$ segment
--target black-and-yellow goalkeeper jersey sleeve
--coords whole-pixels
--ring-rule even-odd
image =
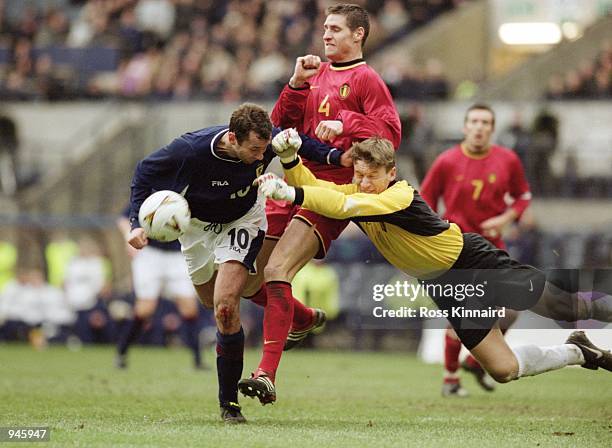
[[[354,193],[350,194],[324,187],[314,186],[303,186],[297,190],[296,196],[302,193],[301,205],[306,208],[328,217],[338,219],[355,219],[371,217],[378,217],[395,213],[408,208],[412,200],[414,190],[404,181],[396,183],[380,194]],[[383,219],[375,219],[378,221]]]
[[[317,179],[307,168],[297,162],[285,166],[285,173],[290,184],[296,186],[296,197],[294,203],[328,217],[339,219],[351,219],[364,231],[384,257],[399,269],[415,277],[423,279],[435,277],[452,267],[463,247],[463,239],[461,231],[457,225],[443,220],[431,209],[414,189],[404,181],[396,182],[380,194],[371,194],[359,193],[357,185],[339,185]]]

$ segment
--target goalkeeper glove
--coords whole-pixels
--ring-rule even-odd
[[[302,143],[299,133],[293,128],[289,128],[282,131],[275,136],[272,141],[272,146],[275,153],[279,156],[282,163],[285,164],[292,162],[297,159],[297,153]]]

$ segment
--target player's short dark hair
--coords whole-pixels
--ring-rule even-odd
[[[395,160],[395,151],[392,143],[388,140],[381,137],[375,136],[354,144],[352,147],[352,156],[353,162],[360,160],[373,167],[385,167],[387,172],[391,170],[396,165]]]
[[[369,14],[364,8],[356,4],[338,4],[327,7],[326,15],[335,14],[346,16],[347,25],[351,31],[354,31],[361,26],[364,30],[364,35],[361,44],[362,48],[364,46],[370,30]]]
[[[251,103],[244,103],[235,110],[232,114],[229,125],[229,131],[234,133],[239,144],[248,139],[250,132],[253,131],[260,139],[267,140],[270,138],[272,131],[272,124],[269,116],[265,109],[258,105]]]
[[[474,110],[484,110],[490,112],[492,116],[492,124],[494,127],[495,123],[495,113],[492,108],[492,107],[487,104],[483,103],[476,103],[472,105],[467,109],[464,119],[464,123],[466,123],[468,118],[469,113]]]

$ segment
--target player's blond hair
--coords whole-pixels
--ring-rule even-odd
[[[352,147],[352,156],[353,162],[360,160],[372,167],[384,167],[388,173],[396,164],[395,159],[395,151],[392,143],[388,140],[384,138],[376,136],[367,139],[361,142],[355,143]]]
[[[361,26],[364,30],[364,35],[361,44],[362,48],[364,46],[370,30],[369,14],[362,6],[355,4],[348,4],[337,4],[328,7],[326,11],[327,15],[336,14],[341,15],[345,17],[348,28],[352,31],[354,31]]]

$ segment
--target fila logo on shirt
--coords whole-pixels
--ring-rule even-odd
[[[224,186],[228,186],[229,184],[230,183],[226,180],[221,181],[213,180],[212,182],[212,186],[220,186],[218,187]]]
[[[339,92],[341,99],[346,99],[350,93],[350,87],[347,82],[339,88]]]

